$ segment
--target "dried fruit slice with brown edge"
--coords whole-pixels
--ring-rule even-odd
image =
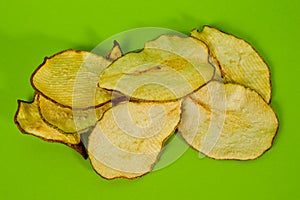
[[[132,52],[125,55],[114,62],[106,69],[103,72],[100,77],[99,86],[106,89],[118,91],[134,99],[153,101],[168,101],[178,99],[194,91],[213,78],[214,68],[208,61],[208,50],[205,44],[198,40],[190,37],[181,37],[174,35],[163,35],[155,40],[146,43],[144,49],[138,53]]]
[[[159,157],[164,143],[174,132],[180,120],[180,115],[181,111],[180,107],[181,103],[180,101],[162,103],[152,102],[124,102],[108,110],[97,124],[95,128],[90,135],[88,139],[88,153],[94,170],[103,177],[107,179],[122,178],[133,179],[149,173]]]
[[[204,42],[208,47],[212,56],[218,60],[222,77],[226,83],[237,83],[253,89],[261,95],[268,104],[271,99],[271,81],[270,70],[267,64],[259,54],[249,43],[242,39],[236,37],[232,35],[222,32],[214,28],[208,26],[204,26],[202,32],[197,32],[199,31],[195,29],[191,32],[191,36],[200,40]]]
[[[72,109],[53,102],[41,95],[39,95],[38,98],[39,109],[43,120],[51,126],[52,126],[67,134],[79,132],[78,133],[87,131],[90,127],[95,125],[95,124],[102,116],[104,112],[112,106],[112,102],[108,102],[101,106],[100,107],[84,109]],[[120,47],[116,40],[114,41],[114,45],[112,49],[107,53],[106,57],[109,61],[113,61],[117,59],[122,56],[122,52]],[[122,98],[121,96],[117,96],[114,92],[110,98]]]
[[[18,109],[15,116],[14,120],[20,131],[26,134],[32,135],[49,142],[56,142],[64,144],[72,148],[81,154],[85,158],[87,158],[87,154],[83,145],[81,142],[79,134],[64,134],[53,128],[47,125],[41,118],[38,108],[37,100],[37,96],[36,94],[33,102],[18,101]]]
[[[254,159],[260,156],[269,149],[270,149],[278,128],[278,120],[273,110],[263,99],[260,95],[253,90],[237,84],[224,84],[216,81],[212,81],[202,88],[186,98],[183,102],[182,109],[182,118],[178,130],[185,141],[198,151],[214,159],[224,159],[247,160]]]
[[[66,107],[61,106],[49,100],[42,96],[38,96],[38,100],[39,110],[44,121],[50,125],[62,131],[66,134],[79,133],[87,131],[90,127],[94,126],[97,121],[103,116],[104,112],[108,110],[112,106],[112,102],[108,102],[101,106],[100,107],[84,109],[73,109]]]
[[[89,52],[73,50],[67,50],[54,55],[49,58],[45,58],[44,62],[36,69],[31,78],[31,83],[35,90],[48,99],[65,107],[74,108],[84,108],[100,106],[111,100],[111,92],[97,87],[98,79],[101,72],[112,62],[104,58]],[[74,88],[76,84],[78,92],[74,95]]]

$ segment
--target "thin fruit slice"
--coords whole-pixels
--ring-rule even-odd
[[[102,117],[103,113],[111,107],[113,102],[117,101],[119,99],[123,97],[114,93],[110,97],[115,99],[110,102],[108,102],[101,106],[100,107],[84,109],[70,109],[72,108],[62,106],[49,100],[40,94],[38,98],[39,109],[43,120],[50,125],[66,133],[74,133],[78,132],[78,133],[87,131],[90,127],[95,125],[98,120]],[[114,41],[114,45],[112,49],[107,53],[106,57],[109,61],[113,61],[117,59],[122,56],[122,52],[120,47],[116,40]]]
[[[117,60],[104,70],[100,77],[99,86],[106,89],[119,91],[124,94],[134,99],[153,101],[166,101],[178,99],[192,92],[200,87],[207,82],[212,79],[214,72],[214,67],[208,62],[208,51],[206,45],[199,40],[188,37],[185,38],[173,35],[163,35],[158,38],[145,44],[145,48],[140,52],[136,53],[129,53]]]
[[[58,142],[66,145],[72,148],[81,154],[84,158],[88,158],[84,147],[80,140],[80,136],[77,134],[64,134],[53,128],[47,125],[41,118],[38,108],[37,99],[36,95],[33,102],[18,101],[18,109],[15,116],[15,122],[18,127],[24,134],[28,134],[32,135],[49,142]]]
[[[101,73],[111,62],[104,58],[90,52],[71,50],[66,50],[55,55],[49,58],[46,58],[44,62],[33,74],[31,78],[31,82],[36,91],[62,106],[76,108],[83,108],[99,106],[107,102],[111,99],[111,92],[97,87],[98,80]]]
[[[78,133],[87,131],[90,127],[94,126],[97,121],[103,116],[104,112],[108,110],[112,106],[112,102],[108,102],[101,106],[100,107],[84,109],[73,109],[66,107],[61,106],[51,101],[40,95],[39,94],[38,101],[39,107],[41,115],[45,122],[59,129],[67,134],[74,133]]]
[[[107,179],[112,179],[121,177],[130,179],[138,177],[150,172],[153,166],[158,159],[164,143],[174,132],[179,122],[181,110],[180,107],[181,101],[162,103],[146,102],[128,102],[122,103],[112,108],[106,112],[101,120],[99,121],[89,137],[88,148],[88,153],[95,171]]]
[[[191,32],[191,36],[200,40],[204,42],[208,47],[210,51],[211,55],[219,61],[220,70],[225,83],[237,83],[253,89],[261,95],[268,104],[271,98],[271,91],[270,70],[267,64],[254,48],[250,44],[244,40],[236,37],[232,35],[222,32],[212,27],[204,26],[203,31],[199,32],[195,29]]]
[[[216,159],[231,159],[244,160],[255,159],[261,155],[271,147],[278,128],[278,120],[272,108],[255,91],[240,85],[228,83],[224,85],[222,82],[212,81],[202,88],[186,98],[183,102],[182,109],[182,118],[178,130],[181,135],[193,148],[209,157]]]

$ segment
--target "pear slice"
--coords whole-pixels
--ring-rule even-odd
[[[159,157],[165,141],[173,134],[180,120],[180,115],[181,111],[180,107],[181,101],[160,103],[150,102],[124,102],[108,110],[97,124],[91,133],[88,139],[88,146],[87,150],[93,167],[96,172],[106,179],[123,178],[132,179],[149,173]]]
[[[220,73],[223,78],[225,83],[237,83],[245,86],[249,88],[253,89],[262,96],[267,103],[269,103],[271,99],[271,89],[270,70],[267,64],[259,54],[249,43],[242,39],[238,38],[234,36],[220,31],[212,27],[204,26],[202,33],[195,29],[191,32],[191,36],[200,40],[204,42],[208,47],[210,51],[212,57],[219,61]]]
[[[108,102],[101,106],[100,107],[84,109],[73,109],[66,107],[61,106],[49,100],[42,96],[39,96],[37,100],[40,110],[41,115],[46,123],[59,129],[67,134],[74,133],[79,133],[87,131],[91,127],[95,125],[98,120],[102,117],[104,112],[108,110],[112,106],[112,102]]]
[[[49,142],[56,142],[64,144],[72,148],[81,154],[84,158],[88,158],[84,147],[81,142],[79,134],[65,134],[47,125],[41,118],[38,107],[37,100],[37,96],[36,94],[33,102],[18,101],[18,109],[15,116],[15,122],[19,129],[25,134],[32,135]]]
[[[137,53],[132,52],[125,55],[114,62],[100,75],[99,86],[106,89],[118,91],[134,99],[150,101],[169,101],[178,99],[194,91],[213,78],[214,72],[214,67],[208,62],[208,50],[205,44],[198,40],[190,37],[181,37],[173,35],[162,35],[157,39],[146,43],[144,49]]]
[[[102,105],[98,107],[94,107],[86,109],[73,109],[68,107],[62,106],[52,101],[41,95],[38,96],[38,102],[41,115],[43,120],[50,125],[66,133],[81,133],[87,131],[91,127],[95,125],[98,120],[102,117],[103,113],[107,110],[112,106],[112,102],[114,102],[123,97],[118,94],[114,92],[110,98],[113,98],[113,100]],[[114,45],[112,49],[106,54],[106,59],[112,62],[122,56],[122,52],[120,46],[117,41],[114,41]]]
[[[84,108],[100,106],[111,100],[111,92],[97,87],[98,80],[101,73],[111,62],[111,61],[92,53],[84,51],[66,50],[55,55],[49,58],[45,58],[44,63],[36,69],[31,78],[32,85],[36,91],[54,102],[66,107],[73,108]]]
[[[182,118],[178,130],[181,135],[188,144],[198,151],[214,159],[227,159],[244,160],[255,159],[271,148],[273,140],[276,134],[278,127],[278,120],[273,110],[263,99],[260,95],[253,90],[237,84],[224,84],[216,81],[212,81],[194,93],[189,96],[183,101],[182,110]]]

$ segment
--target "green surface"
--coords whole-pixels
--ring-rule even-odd
[[[0,168],[0,199],[155,199],[287,199],[300,199],[299,189],[300,171],[299,148],[300,135],[298,127],[300,86],[299,85],[299,1],[265,1],[259,0],[247,1],[165,1],[159,0],[145,2],[139,1],[95,1],[87,2],[51,0],[46,3],[39,1],[14,1],[0,0],[0,40],[1,48],[0,65],[1,69],[0,78],[1,106],[0,115],[1,140],[0,151],[2,157]],[[23,135],[13,123],[13,116],[17,107],[16,99],[31,100],[33,92],[29,80],[31,74],[44,58],[62,50],[70,48],[90,50],[107,37],[128,29],[149,26],[169,28],[186,33],[195,27],[201,27],[204,23],[249,40],[271,66],[273,89],[272,104],[279,116],[280,126],[273,148],[257,160],[244,162],[238,161],[217,161],[207,158],[199,159],[199,154],[190,149],[179,159],[168,167],[132,181],[124,180],[105,181],[92,170],[88,160],[84,160],[74,151],[60,144],[50,144],[31,136]]]

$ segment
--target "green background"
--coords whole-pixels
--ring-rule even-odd
[[[159,199],[284,199],[300,199],[299,188],[300,153],[298,149],[300,145],[299,122],[299,71],[299,1],[264,1],[260,0],[244,1],[221,1],[217,0],[205,1],[165,1],[161,0],[147,1],[89,1],[85,2],[53,0],[44,2],[38,1],[14,1],[0,0],[0,68],[0,92],[1,96],[0,113],[0,129],[1,135],[0,152],[2,157],[0,164],[0,199]],[[29,81],[31,74],[44,58],[62,50],[72,48],[86,50],[90,50],[107,37],[129,29],[148,26],[170,28],[187,34],[194,27],[200,28],[204,23],[246,39],[257,49],[269,64],[272,72],[273,93],[272,104],[279,117],[280,128],[272,149],[257,160],[244,162],[240,161],[217,161],[207,158],[199,159],[198,153],[190,149],[179,159],[168,167],[132,181],[124,180],[107,181],[98,176],[92,169],[88,160],[84,160],[73,150],[63,145],[47,143],[34,137],[21,134],[13,122],[13,117],[17,108],[17,99],[31,100],[33,92]]]

